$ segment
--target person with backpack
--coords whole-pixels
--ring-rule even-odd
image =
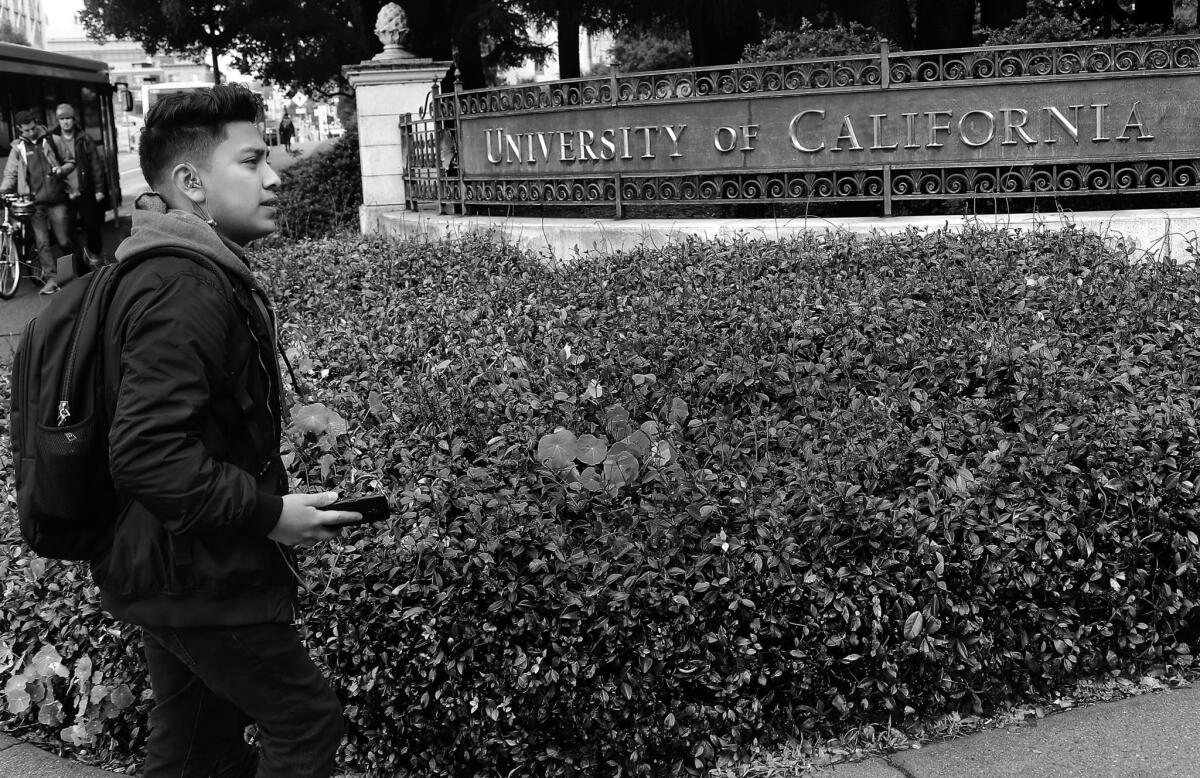
[[[102,226],[104,217],[101,204],[106,192],[106,177],[102,155],[97,152],[95,141],[79,124],[76,110],[68,102],[57,105],[56,116],[59,125],[51,134],[61,139],[73,149],[74,169],[66,176],[66,186],[75,226],[83,231],[85,238],[83,253],[84,260],[89,267],[95,268],[103,262]]]
[[[140,167],[153,191],[138,198],[130,236],[116,249],[117,268],[129,261],[106,311],[102,355],[105,391],[112,400],[107,452],[118,507],[112,533],[91,563],[103,607],[117,619],[140,626],[154,696],[143,776],[331,776],[345,725],[339,700],[303,645],[295,627],[296,564],[291,547],[334,539],[339,524],[361,518],[359,513],[320,509],[336,499],[336,493],[290,494],[279,450],[282,419],[274,310],[253,272],[244,246],[275,231],[277,176],[267,161],[268,150],[255,123],[261,118],[261,100],[241,85],[220,85],[163,98],[147,112],[139,150]],[[247,746],[243,730],[257,723],[260,748]]]
[[[75,169],[73,149],[60,137],[49,135],[32,110],[22,110],[15,116],[15,123],[19,136],[13,144],[0,181],[0,194],[16,193],[33,197],[35,208],[31,224],[45,282],[40,294],[53,294],[60,288],[56,278],[56,262],[51,247],[51,235],[66,254],[72,252],[68,198],[66,179]]]

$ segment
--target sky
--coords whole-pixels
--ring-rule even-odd
[[[82,0],[43,0],[42,7],[48,19],[47,37],[63,37],[75,34],[82,34],[82,29],[75,21],[75,15],[84,8]]]

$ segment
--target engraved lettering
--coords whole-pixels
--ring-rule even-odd
[[[503,128],[499,128],[494,130],[489,129],[485,131],[487,150],[487,158],[490,164],[500,164],[503,160]],[[494,131],[497,139],[496,156],[493,156],[491,138]]]
[[[942,110],[924,112],[928,119],[928,141],[926,145],[927,148],[941,148],[944,144],[938,142],[937,134],[944,131],[948,136],[951,131],[950,120],[953,112]],[[946,121],[943,125],[938,123],[938,117],[945,117]]]
[[[842,121],[840,130],[835,142],[834,146],[830,149],[831,153],[849,150],[856,150],[861,151],[863,148],[857,139],[856,134],[851,119],[850,115],[845,115]],[[841,143],[845,140],[850,143],[849,149],[841,149]]]
[[[801,141],[798,134],[798,125],[807,115],[814,115],[824,120],[825,111],[821,109],[808,109],[797,114],[792,118],[789,124],[789,136],[791,144],[799,151],[807,153],[815,153],[819,152],[825,148],[825,142],[821,141],[819,146],[813,147],[806,147]]]
[[[595,135],[593,131],[589,130],[581,130],[578,132],[579,140],[579,148],[580,152],[579,161],[586,161],[589,155],[593,161],[599,161],[599,157],[591,146],[595,140]]]
[[[676,158],[683,156],[679,149],[679,140],[683,132],[686,128],[687,124],[682,124],[678,126],[678,133],[675,129],[675,125],[666,125],[663,128],[672,142],[673,146],[673,150],[669,157]]]
[[[505,137],[505,163],[513,163],[513,154],[515,154],[517,164],[521,162],[522,151],[520,145],[520,135],[509,135]]]
[[[1051,125],[1051,120],[1055,121],[1078,145],[1079,139],[1079,112],[1083,105],[1069,106],[1073,113],[1073,119],[1069,121],[1057,107],[1050,106],[1043,109],[1047,121],[1047,125]],[[1050,131],[1051,127],[1047,126],[1044,133],[1043,143],[1052,144],[1057,142]]]
[[[610,161],[616,158],[617,154],[617,148],[615,142],[615,129],[609,128],[602,131],[600,138],[600,142],[603,148],[600,153],[601,160]],[[606,149],[610,154],[605,154]]]
[[[560,130],[557,134],[559,135],[560,162],[572,162],[576,161],[573,145],[574,141],[574,133]]]
[[[881,143],[881,136],[883,133],[882,125],[884,120],[888,114],[870,114],[873,124],[873,142],[870,150],[895,150],[899,144],[895,143],[888,145]]]
[[[1130,139],[1126,134],[1130,129],[1136,127],[1138,131],[1137,140],[1151,140],[1155,137],[1147,132],[1143,121],[1138,113],[1138,105],[1141,101],[1135,101],[1131,107],[1130,114],[1128,119],[1122,131],[1121,135],[1117,136],[1116,140],[1122,140],[1126,141]]]
[[[981,147],[992,141],[995,134],[995,115],[989,111],[975,109],[966,111],[958,120],[958,129],[959,135],[965,145],[972,147]],[[981,139],[974,140],[968,137],[968,128],[974,124],[968,121],[972,115],[982,116],[986,121],[987,135]]]
[[[722,126],[714,130],[713,140],[715,149],[722,153],[727,153],[732,151],[736,144],[737,134],[735,128],[728,126]],[[728,142],[723,142],[722,137],[728,135]]]
[[[1092,140],[1095,142],[1104,142],[1112,139],[1104,135],[1104,113],[1109,104],[1091,104],[1095,111],[1095,135]]]
[[[919,114],[915,112],[907,113],[900,114],[906,119],[906,140],[905,149],[919,149],[920,145],[915,142],[915,121]]]
[[[619,128],[622,134],[622,148],[623,150],[621,158],[626,160],[634,158],[630,152],[630,135],[631,127],[623,127]]]
[[[657,133],[659,127],[655,126],[641,126],[634,128],[634,132],[642,132],[644,136],[645,146],[645,151],[641,156],[642,159],[651,159],[655,158],[652,148],[651,133]]]
[[[740,128],[743,141],[740,150],[744,152],[754,150],[754,141],[757,137],[759,125],[742,125]]]
[[[1013,139],[1014,130],[1028,146],[1038,143],[1023,129],[1028,119],[1028,112],[1024,109],[1017,109],[1005,108],[1000,111],[1004,118],[1004,138],[1000,145],[1016,145],[1017,141]],[[1014,115],[1019,115],[1021,121],[1014,121]]]

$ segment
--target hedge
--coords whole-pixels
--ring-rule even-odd
[[[1194,266],[1133,261],[1079,230],[1021,233],[972,228],[960,233],[811,237],[781,243],[692,241],[554,267],[482,236],[435,244],[347,238],[273,247],[258,258],[285,321],[282,332],[305,387],[294,401],[285,452],[298,489],[386,490],[398,510],[392,526],[355,531],[307,555],[304,634],[348,705],[343,767],[376,775],[685,775],[736,762],[798,733],[828,735],[860,724],[991,709],[1087,676],[1138,673],[1150,664],[1189,665],[1197,588],[1197,371],[1200,366],[1200,279]],[[15,542],[10,515],[1,556],[0,644],[13,654],[0,679],[50,644],[69,675],[88,654],[105,689],[130,690],[94,714],[92,754],[139,747],[146,710],[144,673],[120,629],[99,617],[81,569],[51,562],[43,574]],[[3,726],[52,737],[75,719],[66,679],[48,679],[64,722],[38,725],[38,706],[0,717]]]
[[[349,130],[327,150],[297,161],[282,172],[279,196],[279,234],[286,238],[322,238],[357,229],[359,224],[359,209],[363,201],[359,145],[357,128]]]

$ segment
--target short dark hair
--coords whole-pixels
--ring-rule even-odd
[[[139,163],[146,182],[155,187],[174,165],[183,160],[207,159],[215,146],[225,138],[225,125],[235,122],[257,122],[262,114],[261,98],[241,84],[222,84],[194,91],[174,93],[163,97],[147,111],[139,145]]]
[[[21,125],[33,123],[38,123],[38,117],[36,112],[30,108],[17,113],[15,117],[15,125],[19,127]]]

